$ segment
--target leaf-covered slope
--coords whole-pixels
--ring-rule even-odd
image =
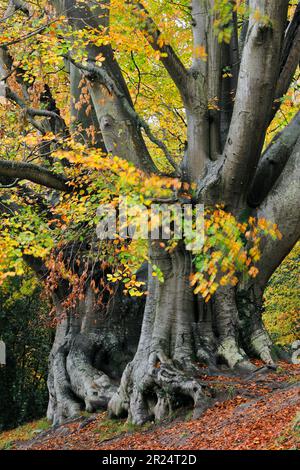
[[[17,442],[10,448],[46,450],[84,450],[103,449],[107,450],[150,449],[176,450],[191,449],[214,449],[218,450],[233,449],[259,449],[278,450],[299,448],[299,416],[297,410],[300,400],[299,393],[300,367],[281,363],[277,371],[273,373],[256,375],[244,380],[226,376],[207,377],[203,375],[200,379],[212,382],[219,394],[214,406],[208,410],[198,420],[189,420],[190,414],[171,417],[159,425],[149,425],[141,427],[129,425],[124,421],[107,420],[106,413],[81,418],[44,432],[27,442]]]

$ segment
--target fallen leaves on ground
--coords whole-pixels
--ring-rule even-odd
[[[47,429],[51,426],[50,422],[46,419],[40,419],[42,420],[35,421],[21,426],[15,429],[10,430],[0,433],[0,450],[5,449],[9,449],[13,447],[15,442],[18,441],[18,442],[27,441],[33,438],[37,434]]]
[[[140,427],[133,426],[123,421],[109,421],[105,412],[76,420],[45,432],[30,441],[16,443],[14,448],[21,449],[57,450],[62,449],[69,450],[120,449],[125,450],[134,449],[175,450],[195,449],[236,450],[258,449],[277,450],[300,448],[299,423],[299,402],[300,367],[281,362],[276,372],[258,373],[252,376],[250,380],[226,375],[221,375],[212,377],[203,375],[200,379],[207,382],[218,391],[219,400],[198,419],[189,421],[183,416],[155,425]]]

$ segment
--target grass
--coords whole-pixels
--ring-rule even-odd
[[[282,434],[277,440],[277,442],[279,445],[287,442],[291,443],[292,447],[291,446],[290,450],[299,450],[300,448],[300,412],[298,412],[288,429],[285,430]]]
[[[137,431],[141,432],[146,430],[150,428],[152,424],[147,422],[145,425],[139,426],[123,420],[115,420],[104,418],[99,426],[93,431],[97,434],[99,434],[99,442],[101,442],[115,438],[127,433],[132,433]]]
[[[298,375],[295,375],[291,377],[288,378],[287,382],[291,384],[297,383],[300,382],[300,374],[296,374]]]
[[[37,435],[38,433],[50,428],[51,424],[46,418],[44,418],[37,421],[34,421],[30,423],[25,424],[17,428],[7,431],[0,433],[0,450],[8,450],[13,448],[15,442],[20,441],[26,441],[31,439]]]

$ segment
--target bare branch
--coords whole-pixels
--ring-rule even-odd
[[[150,128],[147,122],[140,116],[136,112],[128,101],[126,96],[111,77],[106,71],[104,67],[99,67],[92,63],[82,64],[78,64],[75,60],[68,56],[68,58],[72,64],[78,67],[78,68],[91,74],[97,75],[110,92],[114,94],[121,102],[126,112],[138,128],[143,128],[145,132],[149,139],[163,151],[168,161],[176,171],[179,176],[180,171],[176,163],[168,150],[166,145],[162,141],[155,137]]]

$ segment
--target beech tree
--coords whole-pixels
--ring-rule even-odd
[[[22,273],[22,263],[28,263],[41,280],[47,278],[45,289],[52,295],[58,329],[49,362],[49,417],[55,424],[78,413],[83,403],[88,411],[107,406],[111,416],[126,416],[136,424],[166,416],[175,405],[191,400],[197,415],[210,404],[210,391],[200,382],[201,371],[214,374],[222,364],[237,374],[252,374],[256,369],[250,359],[256,357],[272,368],[276,360],[270,338],[262,323],[263,296],[268,280],[296,243],[299,235],[299,187],[300,115],[296,105],[300,48],[300,3],[286,0],[266,1],[187,0],[175,1],[63,0],[27,2],[12,0],[2,3],[0,66],[2,106],[0,174],[2,227],[0,246],[1,283],[9,276]],[[150,240],[146,256],[139,242],[98,242],[95,229],[97,204],[114,200],[122,191],[136,201],[201,204],[207,208],[207,240],[202,253],[192,254],[184,240],[167,249],[162,239]],[[144,307],[143,290],[147,289]]]

